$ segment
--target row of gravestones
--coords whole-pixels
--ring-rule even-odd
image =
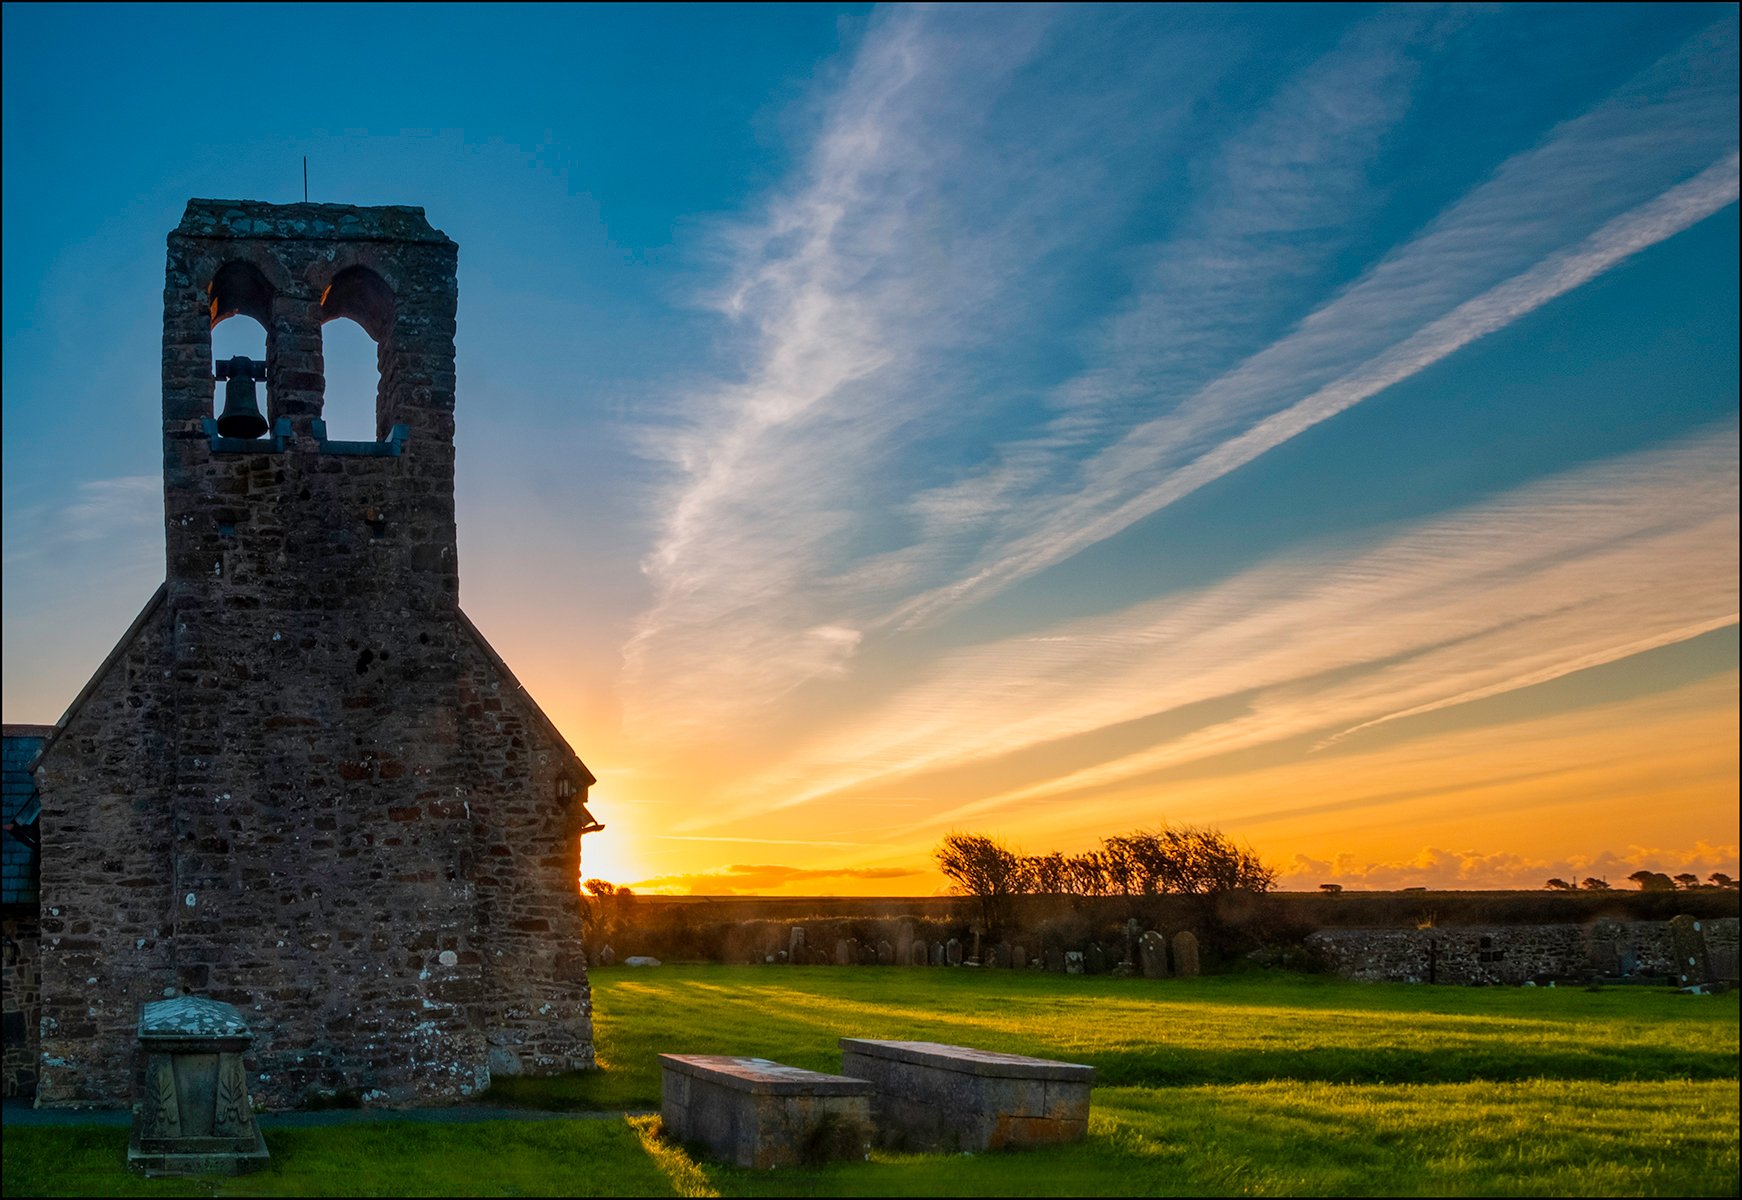
[[[1138,934],[1131,928],[1122,948],[1091,944],[1081,951],[1050,947],[1031,956],[1024,945],[999,942],[982,952],[977,934],[971,952],[957,938],[935,943],[913,938],[905,928],[894,945],[885,939],[874,944],[849,938],[837,939],[832,955],[821,948],[808,948],[805,928],[796,926],[791,928],[787,948],[757,956],[752,962],[813,965],[978,966],[997,969],[1034,969],[1071,974],[1104,974],[1141,975],[1146,978],[1195,977],[1200,973],[1198,939],[1189,930],[1174,934],[1170,949],[1168,939],[1154,930]],[[607,945],[597,955],[597,965],[610,966],[617,962],[613,948]]]
[[[1713,983],[1726,983],[1735,977],[1737,969],[1734,948],[1714,948],[1708,943],[1704,921],[1689,915],[1679,915],[1668,922],[1673,981],[1685,988],[1702,988]],[[1613,975],[1632,972],[1637,966],[1637,960],[1631,949],[1623,951],[1620,943],[1623,936],[1621,926],[1613,920],[1598,921],[1590,933],[1590,958],[1602,974]]]
[[[803,928],[794,928],[788,950],[763,957],[765,962],[824,965],[978,966],[995,969],[1034,969],[1073,974],[1140,974],[1146,978],[1195,977],[1200,973],[1198,939],[1188,930],[1173,936],[1170,954],[1168,938],[1150,930],[1125,947],[1107,947],[1094,943],[1079,951],[1050,947],[1031,955],[1024,945],[1000,941],[976,956],[958,938],[930,944],[921,939],[908,942],[905,951],[886,940],[862,943],[852,938],[837,939],[832,956],[818,949],[806,952]]]

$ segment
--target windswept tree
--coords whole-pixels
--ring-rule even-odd
[[[1239,845],[1219,830],[1210,827],[1182,826],[1164,829],[1173,873],[1170,890],[1199,894],[1233,891],[1268,892],[1276,886],[1276,871],[1263,863],[1249,847]]]
[[[1645,869],[1641,869],[1629,874],[1628,879],[1638,885],[1642,891],[1658,892],[1665,891],[1673,891],[1675,887],[1673,880],[1666,874]]]
[[[1051,895],[1103,896],[1208,895],[1233,891],[1267,892],[1275,888],[1277,874],[1252,851],[1211,826],[1162,826],[1154,830],[1140,830],[1104,838],[1099,849],[1074,856],[1056,852],[1025,856],[982,834],[951,833],[934,852],[940,868],[958,894],[979,898],[986,927],[996,926],[1008,912],[1008,898],[1023,892]]]
[[[583,888],[589,898],[582,901],[583,928],[588,941],[602,943],[610,937],[619,935],[630,923],[635,894],[631,888],[617,885],[602,879],[595,878],[584,881]]]
[[[1714,887],[1724,889],[1733,889],[1738,886],[1737,881],[1725,873],[1713,872],[1708,875],[1707,880]]]
[[[1580,882],[1580,889],[1591,891],[1604,891],[1611,890],[1610,884],[1606,880],[1593,877],[1588,877]]]
[[[1561,891],[1574,891],[1578,889],[1576,885],[1564,879],[1556,877],[1547,880],[1546,885],[1547,889]]]
[[[1237,845],[1223,832],[1206,826],[1163,826],[1155,830],[1141,830],[1105,838],[1097,857],[1106,876],[1109,894],[1150,896],[1164,894],[1206,894],[1235,890],[1272,891],[1277,875],[1248,848]]]
[[[1127,839],[1123,837],[1112,837],[1103,840],[1102,848],[1095,853],[1106,883],[1106,895],[1131,896],[1141,891],[1137,866]]]
[[[1028,889],[1022,856],[1002,843],[985,835],[952,833],[946,836],[934,852],[940,870],[950,881],[955,892],[978,899],[984,929],[989,933],[1002,926],[1008,914],[1011,897]]]
[[[1329,895],[1336,895],[1341,893],[1344,889],[1343,885],[1335,883],[1322,883],[1318,886],[1319,890]]]
[[[1031,891],[1043,895],[1056,895],[1071,893],[1071,861],[1058,851],[1043,855],[1026,856],[1023,861],[1026,881]]]
[[[1066,861],[1068,891],[1076,895],[1095,897],[1110,895],[1112,892],[1101,856],[1092,851],[1081,855],[1069,856]]]
[[[1683,890],[1693,890],[1700,886],[1699,877],[1693,873],[1686,872],[1676,874],[1673,878],[1676,884]]]

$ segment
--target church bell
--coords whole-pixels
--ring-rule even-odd
[[[219,436],[254,440],[267,432],[268,422],[261,412],[256,399],[255,383],[266,379],[265,363],[254,361],[245,356],[237,356],[215,365],[215,379],[226,382],[224,408],[216,423]]]

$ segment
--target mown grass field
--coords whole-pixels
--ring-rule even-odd
[[[212,1183],[134,1181],[122,1170],[125,1129],[10,1129],[5,1138],[5,1194],[266,1195],[652,1195],[1737,1194],[1738,996],[1692,997],[1657,989],[1473,989],[1358,984],[1271,973],[1166,981],[960,971],[696,966],[595,974],[601,1072],[497,1086],[488,1102],[591,1112],[658,1108],[657,1052],[754,1054],[820,1070],[839,1069],[838,1036],[922,1038],[1087,1062],[1099,1071],[1089,1140],[1080,1146],[983,1156],[890,1156],[815,1170],[748,1172],[698,1161],[657,1139],[655,1117],[268,1130],[274,1166],[258,1176]]]

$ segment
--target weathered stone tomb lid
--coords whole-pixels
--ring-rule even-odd
[[[658,1058],[664,1068],[739,1091],[767,1095],[839,1096],[870,1095],[873,1089],[868,1081],[789,1066],[762,1058],[715,1055],[684,1055],[662,1054]]]
[[[930,1042],[841,1038],[838,1045],[844,1051],[978,1076],[1005,1078],[1092,1082],[1095,1071],[1091,1066]]]
[[[137,1035],[142,1040],[159,1039],[174,1040],[251,1038],[252,1032],[239,1010],[232,1005],[202,997],[184,996],[144,1004],[139,1021]]]

